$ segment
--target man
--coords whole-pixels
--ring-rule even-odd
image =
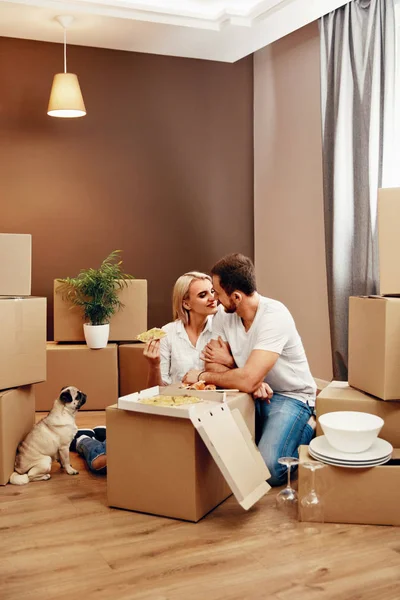
[[[224,388],[235,388],[254,395],[256,406],[256,426],[258,447],[271,473],[270,484],[275,486],[285,484],[287,470],[285,466],[278,463],[278,458],[286,456],[298,456],[298,446],[304,444],[308,445],[314,435],[315,421],[313,415],[316,393],[316,386],[310,370],[301,340],[290,312],[282,303],[257,294],[254,266],[250,259],[240,254],[231,254],[220,260],[211,270],[215,295],[222,306],[214,318],[212,336],[219,339],[207,345],[203,353],[207,371],[190,370],[184,377],[185,382],[192,383],[200,379]],[[234,367],[230,369],[222,366],[220,358],[228,353],[228,347],[227,342],[234,361]]]

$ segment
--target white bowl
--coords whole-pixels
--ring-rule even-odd
[[[385,421],[381,417],[367,413],[351,411],[339,411],[324,414],[319,417],[319,422],[329,444],[333,447],[342,452],[356,453],[363,452],[369,449],[376,439]]]

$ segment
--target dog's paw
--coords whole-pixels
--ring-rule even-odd
[[[67,474],[71,475],[75,475],[79,474],[79,471],[71,467],[70,467],[66,469]]]
[[[49,474],[45,474],[42,479],[45,480],[49,480],[51,477],[51,475]]]

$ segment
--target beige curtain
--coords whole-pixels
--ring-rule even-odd
[[[377,230],[377,191],[385,179],[385,170],[391,169],[391,149],[394,128],[395,42],[395,17],[393,0],[355,0],[320,19],[321,46],[321,86],[326,253],[334,378],[347,380],[348,299],[350,295],[367,295],[376,293],[378,280]]]

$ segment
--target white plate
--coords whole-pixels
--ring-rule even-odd
[[[333,464],[345,466],[349,465],[350,466],[357,466],[364,467],[375,466],[391,460],[391,455],[388,456],[376,461],[366,462],[353,462],[336,460],[330,459],[316,455],[310,451],[310,455],[316,460],[330,464]]]
[[[377,438],[372,446],[368,450],[358,453],[348,453],[337,450],[331,446],[324,435],[315,438],[311,441],[309,447],[320,456],[330,459],[352,461],[356,463],[363,462],[380,460],[386,457],[393,452],[393,448],[391,444],[383,439]]]
[[[321,458],[314,455],[309,451],[310,455],[316,460],[330,466],[333,466],[345,468],[353,468],[362,469],[371,468],[382,465],[386,463],[391,460],[391,455],[374,463],[343,463],[338,461],[334,461],[326,458]]]
[[[389,454],[375,460],[356,460],[338,459],[328,458],[317,452],[310,447],[310,454],[315,458],[320,458],[321,460],[325,459],[334,462],[346,464],[346,463],[356,465],[369,465],[374,464],[380,461],[386,459],[384,458],[390,459],[393,455]]]

